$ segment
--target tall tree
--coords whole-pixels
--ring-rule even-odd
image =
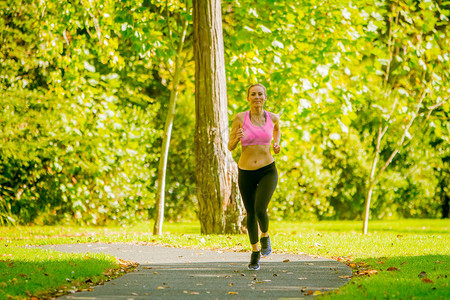
[[[375,136],[375,150],[372,157],[372,166],[368,182],[364,210],[363,233],[367,235],[371,201],[374,190],[385,170],[418,132],[430,125],[430,117],[435,110],[442,106],[447,108],[450,97],[447,89],[443,88],[446,84],[449,73],[448,64],[443,63],[443,58],[448,52],[448,43],[442,42],[448,40],[448,36],[439,31],[440,26],[447,27],[448,22],[440,24],[440,5],[431,3],[417,7],[413,6],[404,6],[400,3],[392,3],[387,5],[387,19],[385,25],[385,34],[373,43],[382,42],[380,46],[373,49],[379,49],[380,53],[370,53],[376,55],[377,61],[374,65],[382,79],[381,89],[378,93],[381,97],[374,96],[375,102],[372,106],[380,109],[378,124]],[[386,145],[385,137],[390,130],[394,145]],[[388,155],[382,155],[383,149]]]
[[[201,232],[205,234],[238,232],[240,228],[242,213],[242,204],[238,197],[237,178],[237,166],[227,148],[228,133],[227,99],[223,40],[221,4],[221,0],[194,0],[193,4],[195,76],[196,125],[195,138],[195,151],[197,194],[199,206],[199,217],[201,225]]]
[[[183,70],[186,60],[182,61],[181,57],[189,24],[187,17],[183,22],[179,40],[178,39],[176,48],[175,67],[172,76],[172,81],[170,87],[170,95],[169,106],[166,118],[165,124],[160,158],[158,172],[158,184],[156,196],[156,213],[153,234],[157,235],[161,235],[164,218],[165,194],[166,171],[173,123],[175,115],[176,102],[179,91],[179,84],[182,70]],[[170,29],[170,24],[167,24],[169,29],[169,37],[172,45],[174,44],[171,30]],[[186,15],[189,15],[189,1],[186,1]],[[169,15],[166,21],[169,22]],[[166,6],[166,11],[168,10]]]

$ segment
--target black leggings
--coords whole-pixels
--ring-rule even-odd
[[[277,185],[278,175],[275,162],[256,170],[238,170],[238,182],[240,191],[247,214],[247,228],[251,244],[256,244],[258,241],[258,223],[261,230],[264,233],[268,231],[269,223],[269,219],[267,213],[267,208],[273,194]]]

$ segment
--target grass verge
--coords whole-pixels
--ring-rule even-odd
[[[61,253],[49,250],[36,249],[25,247],[6,246],[3,244],[0,248],[0,299],[48,299],[84,290],[89,290],[94,286],[111,280],[131,270],[137,266],[130,262],[122,261],[110,256],[102,254],[73,254]]]
[[[375,221],[370,224],[371,232],[367,235],[360,234],[360,222],[339,221],[314,223],[272,222],[271,233],[275,252],[301,253],[333,258],[348,264],[354,270],[354,276],[350,283],[337,291],[326,295],[325,298],[342,299],[367,298],[376,299],[446,299],[449,295],[450,233],[448,220],[403,220],[399,221]],[[12,273],[7,284],[0,287],[4,294],[13,295],[13,287],[30,293],[21,293],[26,297],[34,293],[24,285],[25,277],[21,276],[33,264],[25,265],[25,270],[19,272],[7,264],[26,259],[4,256],[8,248],[15,254],[17,249],[26,245],[104,242],[124,242],[157,244],[174,247],[186,247],[206,249],[219,249],[231,251],[250,251],[247,235],[217,235],[203,236],[199,234],[199,227],[197,223],[165,224],[166,235],[154,236],[150,234],[151,224],[143,223],[132,227],[99,228],[55,227],[26,227],[0,228],[0,260],[4,261],[9,260],[0,267],[0,283],[5,273]],[[99,264],[99,268],[79,277],[80,282],[89,282],[87,278],[101,274],[112,265],[101,265],[112,258],[89,256]],[[26,258],[40,262],[43,249],[24,253]],[[70,279],[74,266],[68,263],[69,267],[60,273],[57,277]],[[51,286],[40,286],[41,290],[56,290],[55,286],[76,286],[65,281]],[[60,255],[50,252],[44,255],[56,257]],[[60,260],[68,262],[75,260],[68,257]],[[44,260],[42,266],[52,265]],[[26,277],[29,282],[34,278]],[[11,282],[15,277],[18,282]]]

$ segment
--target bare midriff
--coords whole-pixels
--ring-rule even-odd
[[[242,146],[242,150],[240,158],[238,164],[239,168],[243,170],[256,170],[270,164],[275,161],[274,160],[270,151],[270,145],[249,145],[247,146]]]

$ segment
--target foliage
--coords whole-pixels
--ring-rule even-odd
[[[374,158],[380,157],[376,170],[379,173],[394,151],[399,151],[377,179],[371,210],[372,218],[419,217],[439,217],[450,194],[448,189],[449,97],[449,23],[450,7],[447,2],[425,1],[359,1],[328,0],[319,5],[314,1],[282,1],[222,0],[228,96],[230,122],[236,112],[247,110],[246,87],[256,81],[267,85],[269,98],[266,109],[280,114],[282,122],[282,153],[275,157],[280,173],[280,181],[271,206],[273,217],[296,219],[361,219]],[[169,28],[177,27],[180,5],[177,1],[136,0],[123,2],[107,0],[88,1],[78,0],[61,7],[58,1],[32,2],[9,0],[0,3],[0,223],[36,223],[75,222],[104,224],[112,221],[126,223],[138,219],[151,219],[154,213],[155,184],[161,145],[161,135],[168,106],[171,77],[175,60],[173,46],[179,36]],[[196,214],[193,144],[194,128],[194,66],[192,60],[192,35],[188,35],[183,58],[187,63],[182,75],[168,165],[166,215],[170,220],[193,218]],[[378,128],[385,129],[377,155]]]
[[[7,28],[19,32],[31,32],[35,24],[21,20],[32,20],[31,15],[38,15],[44,25],[38,34],[39,40],[23,38],[18,49],[8,46],[18,40],[12,35],[2,52],[6,56],[2,61],[8,71],[3,77],[2,88],[7,96],[2,98],[2,141],[1,149],[2,163],[2,199],[3,204],[2,220],[11,220],[18,217],[21,223],[37,222],[51,223],[63,220],[100,224],[113,220],[129,222],[136,218],[146,218],[148,207],[152,200],[151,195],[157,157],[149,145],[157,142],[158,130],[151,121],[160,105],[146,94],[131,98],[140,105],[135,105],[126,100],[143,88],[122,74],[118,74],[114,63],[120,65],[119,54],[106,57],[104,51],[118,46],[118,38],[113,36],[113,22],[104,22],[103,33],[111,30],[112,41],[108,42],[108,35],[100,36],[98,21],[91,13],[92,7],[78,6],[69,6],[66,12],[74,16],[60,15],[55,2],[44,6],[20,6],[13,3],[3,10]],[[29,69],[14,68],[17,64],[14,58],[22,49],[32,49]],[[28,82],[44,81],[43,85],[33,86]],[[94,37],[90,32],[95,29],[98,35]],[[142,65],[143,61],[137,61],[136,66]],[[131,53],[125,52],[126,57],[131,57]],[[98,45],[100,39],[104,47]]]
[[[245,110],[245,103],[238,100],[244,98],[245,87],[248,82],[258,81],[269,85],[269,109],[279,113],[283,121],[283,153],[277,160],[282,173],[274,207],[281,218],[361,218],[374,156],[379,157],[376,151],[378,127],[390,128],[379,148],[383,162],[376,171],[381,175],[385,163],[396,148],[403,153],[421,152],[419,143],[396,145],[401,138],[408,141],[417,136],[435,115],[427,113],[440,106],[447,111],[450,93],[448,83],[448,22],[445,7],[431,2],[425,4],[358,1],[353,5],[343,1],[330,1],[320,6],[304,1],[300,4],[290,5],[266,3],[272,9],[262,6],[252,7],[253,1],[238,1],[244,12],[237,13],[239,5],[234,7],[236,13],[229,15],[250,20],[244,23],[230,17],[229,26],[235,25],[230,35],[228,51],[230,55],[229,86],[235,97],[231,99],[233,110]],[[384,182],[396,182],[395,186],[382,184],[375,189],[375,202],[372,208],[373,217],[413,216],[434,216],[439,204],[435,196],[422,198],[430,191],[423,187],[424,178],[419,182],[403,176],[412,174],[413,167],[407,155],[400,155],[393,161],[397,170],[376,178]],[[411,215],[399,207],[404,199],[408,199],[411,207],[421,207]],[[428,171],[427,185],[436,186],[436,181]],[[420,166],[416,171],[426,170],[427,166]],[[240,51],[233,55],[236,44]],[[425,22],[425,18],[431,18],[432,22]],[[416,120],[408,129],[409,122]]]

